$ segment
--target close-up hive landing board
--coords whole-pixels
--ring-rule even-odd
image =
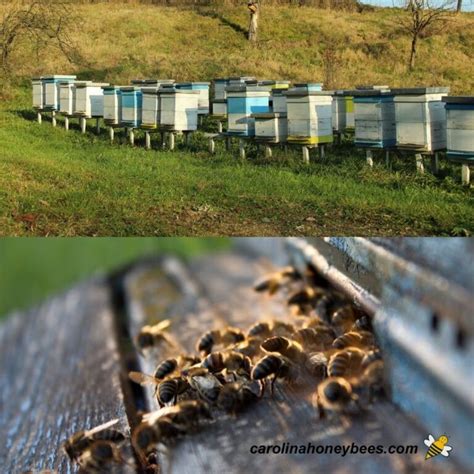
[[[56,469],[60,472],[77,472],[60,451],[60,444],[74,432],[117,417],[126,435],[138,425],[141,412],[158,409],[151,389],[144,389],[128,380],[127,372],[134,369],[153,374],[157,358],[143,357],[136,352],[132,341],[142,326],[168,317],[171,322],[169,333],[177,345],[173,350],[161,348],[158,361],[179,351],[195,353],[195,343],[203,332],[230,325],[245,329],[257,321],[271,317],[291,319],[284,295],[271,296],[253,291],[254,280],[290,261],[305,265],[313,260],[317,271],[341,292],[347,284],[347,297],[369,313],[383,305],[383,297],[364,289],[371,276],[357,261],[354,243],[348,239],[308,246],[303,240],[238,241],[232,251],[196,258],[186,262],[173,258],[139,262],[108,279],[95,279],[47,302],[25,315],[16,315],[0,328],[0,369],[3,380],[19,380],[15,374],[22,372],[29,384],[12,383],[2,394],[0,437],[7,442],[0,452],[0,464],[10,472],[22,472],[33,469]],[[399,394],[398,406],[389,400],[390,395],[381,397],[362,415],[321,418],[312,403],[312,390],[296,389],[277,380],[273,397],[268,389],[260,401],[236,416],[213,410],[214,419],[204,424],[198,432],[187,435],[168,447],[158,447],[159,473],[235,473],[245,471],[269,473],[329,471],[334,472],[351,472],[401,472],[456,473],[468,472],[469,451],[457,437],[472,420],[472,405],[463,425],[448,433],[458,452],[447,459],[424,461],[423,441],[430,432],[423,415],[404,406],[403,393]],[[418,454],[341,455],[250,454],[251,446],[285,444],[339,445],[417,445]],[[128,449],[128,463],[116,472],[143,472]],[[47,353],[51,345],[62,347],[63,358],[53,360]],[[388,348],[382,354],[388,367],[397,365]],[[63,384],[61,374],[77,373],[74,383]],[[337,268],[349,269],[359,280],[344,277]],[[335,253],[333,258],[315,249],[321,244]],[[345,244],[346,261],[341,264],[336,255]],[[467,328],[465,344],[471,345],[471,328]],[[326,267],[317,268],[324,259]]]

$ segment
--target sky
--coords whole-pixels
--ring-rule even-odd
[[[392,5],[399,6],[403,0],[362,0],[363,3],[371,4],[375,5],[384,6],[394,6]],[[463,0],[463,11],[474,11],[474,0]],[[435,3],[443,3],[445,0],[431,0]]]

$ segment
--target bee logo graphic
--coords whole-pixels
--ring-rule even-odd
[[[430,433],[427,439],[424,440],[424,444],[429,448],[425,456],[425,460],[429,459],[436,456],[440,454],[445,457],[448,457],[452,448],[451,446],[447,445],[448,439],[449,438],[445,435],[440,436],[436,441],[434,438]]]

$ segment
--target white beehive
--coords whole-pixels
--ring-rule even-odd
[[[255,140],[263,142],[274,143],[286,142],[288,132],[287,123],[287,115],[285,114],[270,112],[271,113],[252,114],[252,116],[255,120]]]
[[[440,150],[446,148],[446,118],[445,105],[441,98],[449,93],[449,88],[443,87],[433,87],[431,88],[415,88],[391,89],[394,95],[396,127],[396,147],[404,149],[410,149],[429,152]]]
[[[86,118],[99,117],[103,117],[104,113],[104,94],[103,87],[110,85],[107,83],[96,83],[89,81],[79,81],[75,83],[76,95],[75,100],[74,115]]]
[[[304,87],[296,87],[286,92],[287,104],[288,126],[288,142],[306,145],[315,145],[319,144],[332,143],[333,139],[332,120],[332,92],[328,91],[319,91]]]
[[[185,83],[177,83],[175,88],[182,90],[191,90],[198,91],[199,95],[198,100],[198,114],[203,115],[209,114],[209,92],[210,82],[187,82]]]
[[[160,127],[167,130],[176,131],[193,131],[197,130],[198,122],[198,112],[199,92],[194,90],[181,90],[174,87],[163,87],[159,89],[159,97],[161,109],[160,114]]]
[[[228,122],[227,133],[239,136],[251,137],[255,135],[255,118],[251,115],[262,113],[270,113],[270,91],[257,85],[252,85],[244,84],[239,86],[229,86],[226,91],[227,93],[227,102]]]
[[[32,80],[33,98],[33,108],[39,110],[43,110],[44,106],[44,91],[43,82],[41,78],[33,78]]]
[[[214,100],[212,104],[212,115],[216,116],[217,117],[227,117],[227,99],[217,99],[219,100]]]
[[[145,129],[156,129],[160,123],[160,118],[161,102],[159,92],[160,87],[173,87],[174,81],[172,80],[154,80],[151,86],[143,87],[141,88],[142,94],[142,104],[141,127]]]
[[[72,116],[75,108],[76,94],[75,82],[61,82],[60,85],[60,103],[59,112],[66,116]]]
[[[276,88],[278,89],[272,89],[270,100],[271,104],[271,108],[274,113],[278,113],[285,114],[287,113],[287,101],[285,93],[286,89]]]
[[[447,127],[447,157],[452,160],[457,161],[461,161],[474,162],[474,96],[463,96],[459,97],[451,96],[442,98],[446,105]]]
[[[346,130],[350,130],[354,128],[354,105],[352,91],[340,90],[334,92],[332,105],[333,117],[333,130],[339,132],[343,132]]]
[[[74,82],[77,76],[71,75],[54,75],[50,76],[46,76],[40,77],[43,85],[43,110],[58,111],[60,108],[60,83],[69,82]]]
[[[124,86],[109,85],[111,86],[102,86],[104,96],[103,100],[103,104],[104,114],[103,116],[105,124],[111,126],[116,126],[121,124],[122,120],[122,93],[121,88]]]
[[[395,146],[396,142],[396,130],[395,113],[394,96],[388,89],[367,89],[354,91],[355,136],[355,146],[374,148],[387,148]]]

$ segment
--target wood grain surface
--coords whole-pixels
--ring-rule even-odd
[[[69,462],[60,447],[63,441],[77,430],[91,428],[111,419],[120,418],[119,428],[128,431],[128,425],[120,380],[120,364],[112,312],[110,306],[108,285],[103,280],[95,280],[71,290],[23,314],[12,315],[0,329],[0,473],[17,473],[33,470],[53,469],[63,473],[77,472],[77,468]],[[115,471],[123,473],[136,472],[133,467],[126,465]]]
[[[268,473],[351,472],[377,473],[440,472],[462,472],[452,461],[435,460],[431,464],[424,461],[425,446],[422,441],[427,435],[388,401],[379,401],[367,415],[350,419],[320,420],[310,401],[311,393],[301,393],[280,385],[276,390],[273,398],[268,396],[236,418],[222,414],[200,432],[185,438],[160,456],[163,472],[185,474],[204,473],[208,474],[250,472]],[[168,318],[172,318],[171,332],[185,352],[193,352],[197,338],[206,330],[229,324],[244,328],[256,321],[268,317],[288,317],[287,311],[280,297],[269,298],[256,293],[251,289],[254,279],[270,269],[269,264],[239,253],[194,259],[187,267],[172,259],[159,266],[141,269],[128,276],[127,285],[131,315],[131,332],[136,335],[141,324]],[[280,454],[256,455],[249,452],[251,446],[281,444],[285,442],[295,444],[334,445],[355,443],[359,445],[416,445],[420,451],[415,455],[386,454],[374,455],[286,455]],[[162,347],[161,352],[151,357],[141,359],[142,370],[152,374],[158,361],[174,353]],[[151,390],[147,394],[150,407],[157,409]]]

